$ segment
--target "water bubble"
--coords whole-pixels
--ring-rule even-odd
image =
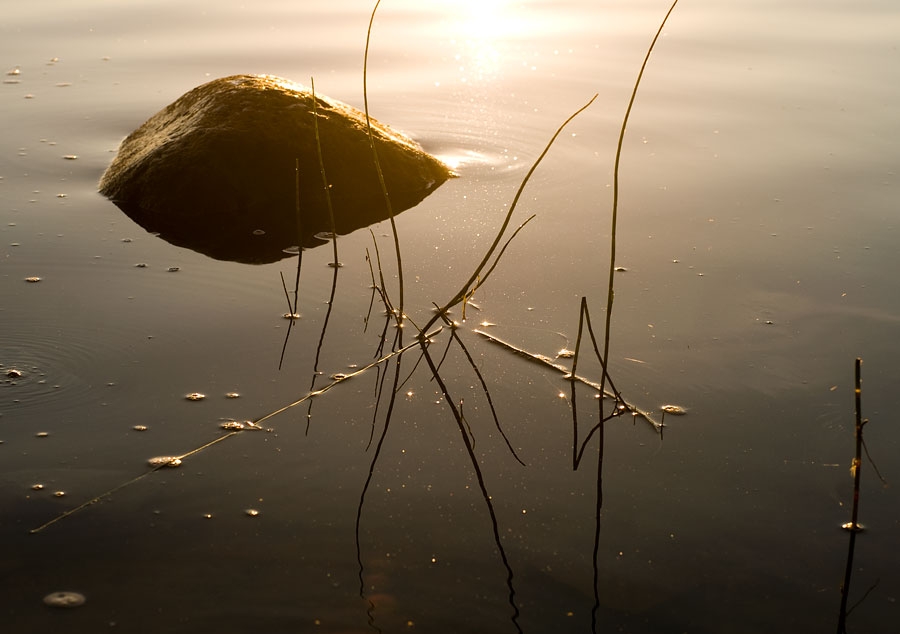
[[[672,404],[667,404],[660,407],[661,411],[665,412],[666,414],[679,416],[687,414],[687,409],[681,406]]]
[[[141,262],[143,263],[139,263],[135,264],[135,268],[147,268],[149,264]]]
[[[257,229],[253,231],[252,234],[256,236],[260,236],[265,235],[266,232],[264,230],[260,229]]]
[[[25,281],[29,283],[36,283],[42,281],[42,278],[37,276],[30,276],[25,278]]]
[[[62,157],[66,160],[77,160],[79,156],[70,154],[71,155],[65,155]]]
[[[144,425],[136,425],[131,428],[135,431],[141,432],[149,430],[148,429],[148,427]]]
[[[41,490],[44,488],[44,484],[36,483],[31,486],[31,490],[37,491]]]
[[[206,397],[204,394],[200,393],[190,393],[185,396],[185,399],[191,401],[199,401],[205,399]]]
[[[56,491],[53,493],[54,497],[60,498],[65,496],[67,492],[63,491],[59,490],[60,491]]]
[[[225,394],[226,398],[233,399],[239,398],[240,394],[236,392],[229,392]]]
[[[9,378],[20,378],[23,376],[23,372],[15,368],[11,368],[6,371],[6,376]]]
[[[45,596],[43,601],[46,605],[57,608],[71,608],[78,607],[84,604],[86,600],[85,596],[81,593],[69,591],[57,591]]]
[[[260,512],[256,509],[250,508],[245,510],[245,514],[248,516],[253,517],[257,517]]]
[[[49,436],[49,433],[47,432],[39,432],[35,434],[35,437],[40,438],[44,438]]]

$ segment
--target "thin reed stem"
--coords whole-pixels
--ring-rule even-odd
[[[385,182],[382,168],[379,160],[370,119],[368,102],[367,83],[367,69],[371,35],[375,16],[381,0],[377,0],[372,11],[367,31],[363,71],[363,89],[364,109],[368,136],[375,166],[392,230],[396,254],[398,274],[399,296],[398,312],[396,317],[401,323],[404,317],[403,313],[404,307],[404,285],[402,261],[400,243],[389,193]]]
[[[336,224],[331,194],[330,186],[327,178],[322,149],[318,123],[318,116],[317,101],[314,83],[314,78],[310,78],[313,109],[313,116],[317,153],[329,217],[333,249],[333,263],[335,268],[341,267],[338,256]]]
[[[472,288],[482,277],[482,272],[488,265],[492,256],[497,249],[508,226],[522,194],[531,177],[565,127],[576,117],[591,105],[598,95],[596,93],[590,100],[571,115],[561,124],[532,165],[521,182],[503,222],[486,254],[465,283],[460,289],[426,324],[422,331],[428,331],[450,308],[463,301],[472,293]],[[493,270],[497,263],[496,260],[490,267],[489,272]]]
[[[863,440],[863,428],[867,421],[862,418],[861,407],[861,358],[855,358],[855,455],[851,467],[851,473],[854,479],[853,500],[850,523],[843,525],[845,529],[849,530],[850,536],[844,576],[841,586],[841,599],[837,630],[837,634],[846,634],[846,620],[849,613],[847,608],[853,564],[856,536],[863,529],[858,523],[861,471],[861,463]]]
[[[617,219],[619,196],[619,180],[620,164],[625,133],[630,115],[644,71],[657,41],[667,21],[679,0],[674,0],[662,21],[647,51],[636,80],[621,126],[616,151],[613,178],[614,182],[611,221],[610,258],[608,277],[608,290],[603,353],[602,359],[609,359],[610,336],[612,311],[614,299],[614,283],[616,252]],[[605,364],[601,382],[604,386],[609,374]]]

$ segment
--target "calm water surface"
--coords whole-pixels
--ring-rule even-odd
[[[663,437],[641,419],[608,422],[604,433],[600,536],[594,557],[599,439],[593,437],[578,470],[572,470],[573,405],[582,437],[598,416],[590,389],[572,392],[560,373],[488,342],[477,329],[549,358],[575,345],[581,297],[586,297],[598,333],[605,313],[614,156],[618,130],[642,57],[668,6],[664,1],[384,1],[374,23],[368,73],[369,110],[457,167],[460,176],[396,219],[404,266],[406,312],[420,326],[464,283],[488,247],[526,171],[564,119],[598,93],[595,103],[566,128],[526,188],[512,224],[535,214],[474,299],[458,332],[488,385],[500,423],[524,468],[499,435],[478,377],[455,346],[440,371],[452,401],[463,408],[495,523],[455,421],[426,365],[404,354],[397,399],[386,427],[394,360],[261,423],[271,431],[243,432],[184,458],[182,467],[147,474],[151,456],[186,454],[224,436],[220,422],[262,418],[374,359],[385,321],[377,305],[367,325],[373,235],[363,230],[338,240],[342,267],[320,349],[333,279],[329,246],[304,252],[300,312],[279,368],[288,323],[280,273],[293,280],[295,259],[258,267],[214,260],[147,234],[95,191],[123,136],[189,88],[238,72],[282,75],[361,108],[363,53],[372,2],[87,2],[12,4],[0,22],[0,114],[0,523],[3,632],[259,632],[834,632],[846,556],[853,450],[853,359],[862,356],[868,452],[890,485],[900,472],[897,425],[900,324],[897,110],[900,103],[900,12],[894,2],[682,1],[665,28],[644,75],[622,150],[616,286],[609,365],[617,388],[636,406],[655,413],[667,402],[687,407],[687,416],[667,418]],[[900,501],[865,461],[851,599],[851,631],[892,632],[900,618]],[[372,227],[391,293],[398,287],[390,226]],[[51,610],[41,599],[59,589],[82,592],[88,603],[74,610]],[[599,380],[599,363],[579,360],[579,373]],[[99,496],[98,501],[31,535],[34,529]],[[447,330],[432,349],[444,353]]]

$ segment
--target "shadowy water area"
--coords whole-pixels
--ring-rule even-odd
[[[150,5],[87,0],[6,7],[0,31],[0,485],[0,608],[4,632],[510,632],[746,633],[835,631],[845,579],[855,443],[854,358],[863,358],[861,403],[865,434],[849,603],[847,632],[893,632],[900,617],[898,370],[900,320],[897,111],[900,95],[899,9],[891,2],[678,2],[647,61],[614,169],[620,129],[644,57],[671,1],[383,1],[371,19],[374,2],[157,2]],[[125,137],[181,95],[215,79],[244,74],[282,76],[358,109],[413,140],[459,175],[387,210],[380,195],[361,203],[363,220],[330,227],[311,145],[299,200],[317,199],[319,224],[297,234],[290,203],[263,252],[238,253],[254,224],[239,229],[241,243],[226,242],[240,213],[216,205],[179,208],[187,233],[136,222],[97,189]],[[357,170],[321,137],[326,173]],[[212,182],[235,163],[212,158],[198,174]],[[611,263],[614,286],[608,345],[604,341]],[[289,166],[279,201],[299,191]],[[260,156],[247,154],[247,168],[261,184]],[[230,177],[234,191],[260,193]]]

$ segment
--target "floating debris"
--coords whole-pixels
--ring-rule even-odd
[[[172,266],[167,268],[167,272],[176,272],[180,271],[180,267],[176,266]]]
[[[128,237],[120,239],[122,240],[120,241],[124,243],[129,243],[133,242],[133,239]]]
[[[615,272],[626,272],[629,270],[625,267],[623,266],[616,266],[614,269]]]
[[[42,281],[42,278],[37,276],[31,276],[25,278],[25,281],[29,283],[36,283]]]
[[[284,319],[295,320],[301,319],[301,315],[298,313],[286,313],[282,315]]]
[[[67,198],[68,195],[65,193],[59,193],[55,195],[58,198]]]
[[[40,438],[44,438],[49,436],[49,433],[47,432],[39,432],[35,434],[35,437]]]
[[[59,490],[60,491],[56,491],[53,493],[54,497],[60,498],[65,496],[67,492],[63,491]]]
[[[44,486],[43,484],[38,483],[31,485],[31,489],[35,491],[43,490]]]
[[[251,508],[245,510],[245,514],[248,516],[252,517],[256,517],[258,516],[260,512],[256,509]]]
[[[185,399],[191,401],[199,401],[205,399],[206,395],[199,393],[190,393],[185,396]]]
[[[556,358],[572,358],[575,356],[575,352],[566,348],[557,351]]]
[[[85,596],[81,593],[69,591],[58,591],[47,595],[43,598],[43,602],[47,605],[56,608],[74,608],[83,605],[86,601]]]
[[[260,229],[257,229],[253,231],[252,234],[256,236],[260,236],[265,235],[266,232],[264,230]]]
[[[149,430],[148,429],[148,427],[144,425],[136,425],[131,428],[135,431],[141,432]]]
[[[225,394],[225,397],[231,399],[236,399],[240,397],[240,394],[236,392],[229,392]]]
[[[273,431],[271,429],[267,429],[250,420],[240,421],[229,420],[221,423],[220,428],[224,430],[232,431],[255,430]]]
[[[341,381],[347,378],[348,376],[347,374],[343,373],[335,373],[331,375],[330,376],[331,379],[337,381]]]
[[[17,65],[16,67],[7,71],[6,70],[6,75],[11,76],[16,76],[20,75],[21,71],[19,67]]]
[[[157,468],[165,466],[174,468],[179,467],[182,463],[180,458],[173,456],[157,456],[148,460],[148,464],[150,467]]]
[[[65,155],[64,154],[63,159],[68,160],[77,160],[79,156],[75,155]]]
[[[9,378],[19,378],[23,377],[23,372],[15,368],[11,368],[6,371],[6,376]]]
[[[136,265],[135,263],[135,268],[147,268],[149,264],[145,263],[137,263]]]
[[[687,414],[687,409],[681,406],[671,404],[667,404],[660,407],[661,411],[667,414],[679,416]]]

